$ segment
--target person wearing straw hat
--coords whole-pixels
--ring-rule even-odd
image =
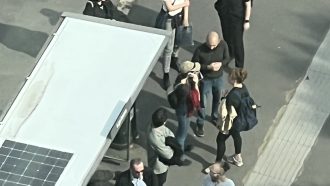
[[[199,88],[200,72],[201,65],[197,62],[186,61],[181,63],[179,67],[180,73],[177,77],[175,82],[176,86],[175,93],[178,99],[178,105],[175,110],[178,121],[178,127],[176,133],[176,138],[178,142],[181,146],[182,150],[186,151],[192,146],[185,145],[185,141],[187,136],[190,123],[190,117],[195,113],[196,113],[199,108],[200,104],[200,97]]]

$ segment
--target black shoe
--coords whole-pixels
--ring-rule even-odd
[[[192,162],[192,161],[188,159],[184,159],[182,162],[182,166],[187,166],[191,164]]]
[[[196,132],[196,136],[201,137],[205,136],[204,135],[204,127],[202,126],[197,125],[196,130],[195,134]]]
[[[176,57],[172,56],[171,59],[170,67],[178,72],[179,72],[178,65],[178,57]]]
[[[167,90],[170,85],[169,74],[170,73],[164,73],[163,81],[164,89]]]
[[[186,145],[184,149],[185,152],[189,152],[195,147],[193,145],[189,144],[190,145]]]
[[[214,126],[218,126],[218,120],[219,119],[215,118],[211,120],[211,122]]]

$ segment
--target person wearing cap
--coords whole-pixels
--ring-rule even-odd
[[[175,91],[178,101],[178,105],[176,109],[175,109],[178,122],[178,127],[176,133],[176,138],[182,149],[184,150],[192,147],[185,144],[185,141],[187,136],[190,123],[190,117],[198,110],[200,105],[199,80],[199,73],[201,66],[198,62],[185,61],[181,63],[179,67],[180,73],[177,77],[175,83],[176,87]]]
[[[223,67],[228,63],[230,58],[227,43],[219,37],[217,32],[212,31],[207,35],[207,39],[205,43],[201,45],[196,49],[192,58],[192,62],[199,62],[201,66],[201,72],[204,77],[200,82],[201,100],[201,106],[198,112],[197,125],[195,132],[197,136],[201,137],[204,136],[204,122],[206,115],[207,98],[212,94],[212,110],[211,115],[212,123],[216,123],[218,119],[218,110],[220,102],[222,87],[223,89]]]
[[[202,184],[202,186],[235,186],[234,182],[230,179],[225,176],[225,174],[230,168],[229,164],[225,162],[217,162],[213,164],[206,170],[208,170],[207,174],[209,174],[204,177]]]

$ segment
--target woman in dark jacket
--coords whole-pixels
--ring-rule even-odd
[[[224,155],[226,148],[225,141],[229,138],[227,137],[232,136],[233,140],[234,140],[235,154],[231,156],[227,157],[227,161],[236,165],[237,166],[241,166],[243,165],[243,161],[241,156],[242,140],[240,133],[237,126],[235,126],[235,118],[233,124],[233,125],[228,134],[224,134],[221,132],[219,132],[216,140],[217,144],[217,154],[216,161],[219,162],[221,161]],[[230,110],[232,105],[234,107],[236,111],[238,111],[240,106],[240,102],[241,100],[239,96],[237,95],[241,95],[248,94],[248,91],[246,87],[243,83],[247,76],[247,74],[246,70],[235,68],[229,75],[228,80],[229,82],[233,87],[227,95],[226,98],[226,106],[227,110]],[[238,92],[239,94],[236,93]]]
[[[175,135],[178,142],[181,146],[182,150],[188,150],[185,148],[190,148],[185,145],[185,141],[187,136],[190,123],[190,117],[196,112],[199,107],[200,99],[200,95],[198,85],[199,79],[198,75],[200,68],[200,63],[195,63],[188,61],[186,61],[180,64],[180,73],[176,79],[175,84],[177,86],[175,90],[175,94],[177,95],[178,101],[178,105],[176,109],[176,113],[178,121],[178,127]]]

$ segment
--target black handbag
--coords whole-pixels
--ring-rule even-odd
[[[162,7],[156,19],[155,26],[155,28],[164,29],[165,29],[167,20],[169,16],[168,13],[163,10],[163,9]]]
[[[181,25],[176,28],[175,43],[176,45],[181,46],[193,46],[194,44],[192,33],[192,25],[186,26]]]

